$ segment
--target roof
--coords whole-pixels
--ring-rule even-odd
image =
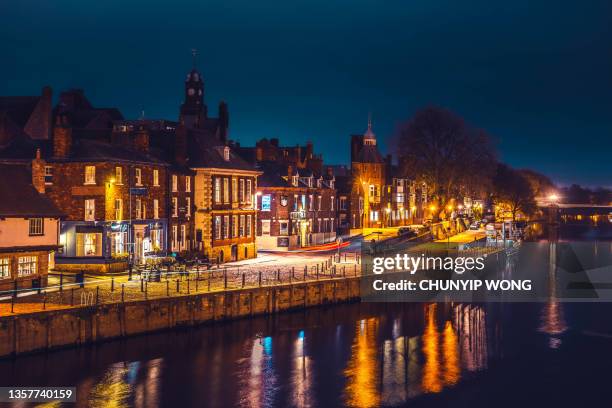
[[[44,195],[39,193],[32,185],[31,174],[28,166],[20,164],[0,164],[0,198],[0,217],[51,217],[55,218],[63,215],[50,199]]]
[[[48,161],[90,161],[94,162],[105,161],[120,161],[146,163],[154,164],[167,165],[168,163],[157,158],[154,152],[145,153],[131,149],[96,140],[86,139],[78,139],[74,141],[69,157],[65,159],[52,158]]]
[[[224,150],[226,146],[222,144],[215,138],[206,132],[200,132],[193,129],[189,131],[188,140],[188,145],[189,167],[194,168],[217,168],[238,170],[251,171],[258,171],[255,166],[249,163],[239,156],[235,149],[230,148],[229,160],[224,160]]]

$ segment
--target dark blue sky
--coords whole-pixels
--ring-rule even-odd
[[[206,80],[206,100],[213,113],[220,98],[230,103],[231,137],[247,145],[262,137],[279,137],[286,145],[312,140],[328,163],[349,162],[349,134],[365,131],[368,111],[372,112],[375,130],[383,148],[399,122],[410,117],[418,108],[431,103],[448,107],[496,137],[501,158],[516,167],[532,167],[563,183],[577,182],[590,185],[612,185],[612,1],[515,1],[509,2],[438,0],[327,0],[258,2],[241,0],[143,1],[22,0],[0,2],[0,94],[36,94],[45,83],[57,90],[81,86],[96,106],[118,106],[127,117],[136,118],[143,109],[147,117],[176,119],[182,96],[184,78],[191,65],[190,48],[199,49],[198,65]]]

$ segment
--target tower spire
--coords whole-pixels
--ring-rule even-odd
[[[196,69],[196,65],[197,49],[193,48],[192,47],[191,53],[192,51],[192,61],[193,69]]]
[[[372,125],[372,123],[371,112],[368,112],[368,131],[371,131]]]

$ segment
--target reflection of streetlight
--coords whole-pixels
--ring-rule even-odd
[[[556,203],[557,202],[559,198],[558,195],[553,193],[554,194],[549,195],[549,200],[554,203]]]

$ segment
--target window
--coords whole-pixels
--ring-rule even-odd
[[[252,222],[252,215],[247,215],[246,220],[246,236],[249,237],[251,236]]]
[[[331,196],[330,203],[330,211],[334,211],[334,207],[335,197],[333,196]]]
[[[245,217],[244,215],[240,215],[239,230],[239,236],[242,237],[244,236],[245,221]]]
[[[232,202],[239,202],[238,197],[238,182],[236,178],[232,178],[232,198],[231,196]]]
[[[153,202],[153,215],[154,219],[158,219],[159,217],[159,203],[158,199],[154,199]]]
[[[184,247],[186,242],[186,225],[184,224],[181,225],[180,242],[182,247]]]
[[[86,199],[85,202],[85,221],[95,221],[95,199]]]
[[[335,218],[331,218],[330,227],[330,232],[333,232],[335,229]]]
[[[44,219],[42,218],[33,218],[29,219],[29,235],[31,236],[40,235],[44,235]]]
[[[84,184],[96,185],[96,171],[95,166],[85,166],[85,180]]]
[[[293,210],[296,211],[298,210],[298,195],[294,195]]]
[[[46,185],[50,185],[53,184],[53,170],[52,166],[45,166],[45,183]]]
[[[186,209],[186,216],[189,217],[191,216],[191,199],[190,197],[186,197],[186,205],[185,203]]]
[[[177,192],[178,190],[178,176],[176,175],[172,175],[172,184],[171,189],[172,187],[172,192]]]
[[[230,237],[230,217],[227,215],[226,214],[223,218],[223,239],[226,239]]]
[[[246,200],[244,198],[245,190],[245,180],[241,178],[239,181],[239,202],[242,203]]]
[[[185,179],[185,191],[187,192],[191,192],[191,176],[186,176]]]
[[[321,211],[322,200],[322,196],[319,195],[317,198],[317,207],[318,211]]]
[[[221,179],[218,177],[216,177],[214,181],[215,181],[214,186],[214,199],[215,203],[221,203]]]
[[[146,203],[147,202],[143,202],[142,205],[142,211],[141,209],[142,214],[140,215],[142,215],[142,219],[146,219],[147,218]]]
[[[280,224],[280,235],[288,235],[288,222],[286,221],[282,221],[278,224]]]
[[[123,210],[122,199],[115,199],[115,208],[114,206],[115,212],[115,220],[122,220],[123,216],[122,211]]]
[[[311,193],[311,195],[309,195],[309,210],[312,211],[313,209],[314,201],[314,197]]]
[[[225,162],[230,160],[230,148],[227,146],[225,146],[224,148],[224,152],[223,154]]]
[[[230,196],[229,187],[229,180],[226,176],[226,178],[223,178],[223,200],[224,204],[228,204],[230,201],[230,199],[229,194]]]
[[[292,176],[292,184],[293,186],[297,186],[298,184],[298,176]]]
[[[177,246],[178,234],[178,227],[177,225],[173,225],[172,228],[172,249],[175,250]]]
[[[239,232],[238,227],[239,226],[238,217],[239,216],[235,215],[232,218],[232,227],[233,231],[232,233],[232,237],[238,237]]]
[[[369,185],[369,194],[370,198],[372,198],[376,196],[376,186],[374,185]]]
[[[155,186],[159,186],[159,171],[158,169],[154,169],[153,172],[153,185]]]
[[[102,256],[102,233],[77,233],[77,256]]]
[[[142,186],[142,173],[140,168],[135,168],[135,182],[136,186]]]
[[[142,211],[141,204],[141,200],[140,198],[136,198],[135,207],[135,213],[136,213],[135,217],[136,219],[140,219],[142,218],[142,214],[141,209]]]
[[[37,266],[37,256],[24,256],[18,258],[18,276],[26,276],[38,273]]]
[[[246,184],[246,201],[247,203],[251,203],[252,201],[252,181],[251,179],[247,179]]]
[[[122,172],[122,167],[118,166],[115,169],[115,183],[118,184],[123,184],[122,180],[122,176],[123,170]]]
[[[269,235],[270,233],[270,220],[261,220],[261,234],[264,235]]]
[[[178,199],[177,197],[173,197],[172,200],[172,217],[178,217]]]
[[[347,209],[346,206],[346,201],[347,203],[346,197],[341,197],[340,200],[340,208],[341,210],[345,210]]]
[[[218,240],[221,239],[221,226],[222,220],[221,216],[215,216],[214,219],[214,238]]]
[[[0,279],[10,278],[10,258],[0,258]]]

